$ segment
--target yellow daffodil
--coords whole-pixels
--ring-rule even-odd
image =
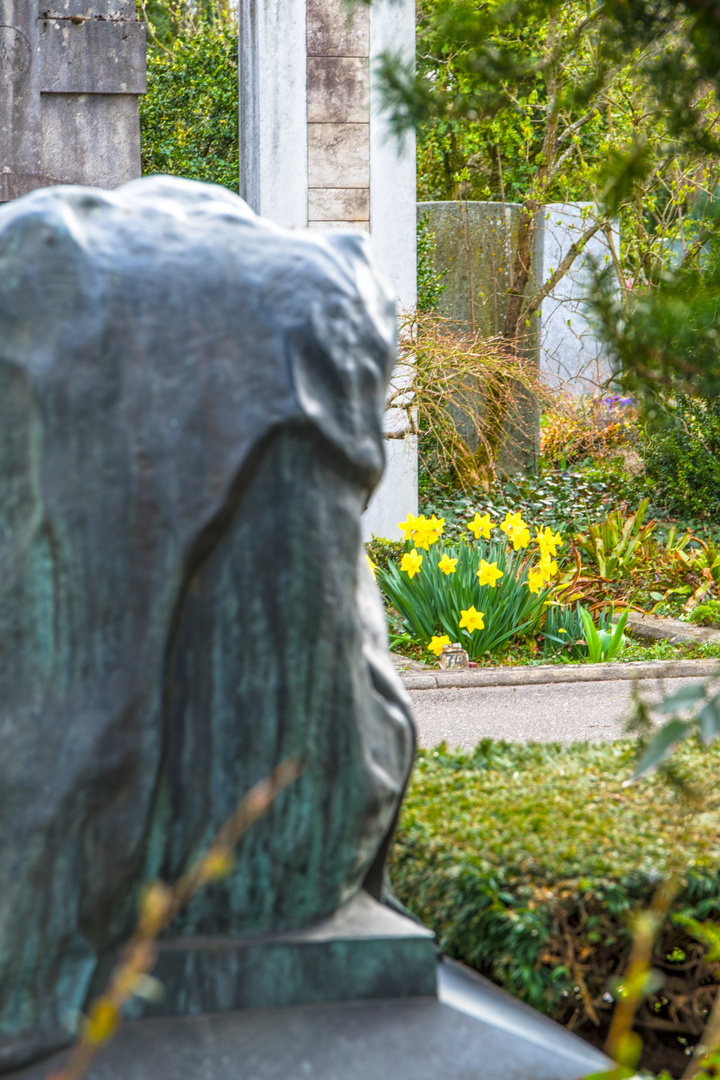
[[[558,631],[556,631],[560,634],[565,634],[568,632],[563,628],[558,628]]]
[[[450,559],[446,552],[438,562],[438,568],[446,575],[448,575],[455,572],[458,558]]]
[[[369,568],[372,576],[375,581],[376,578],[377,564],[375,564],[366,552],[366,557]]]
[[[563,542],[560,533],[553,534],[551,529],[546,526],[543,530],[537,529],[535,541],[539,548],[542,556],[550,556],[555,557],[557,553],[557,549],[562,546]]]
[[[446,635],[438,636],[436,635],[432,637],[427,649],[439,657],[442,652],[444,645],[450,644],[450,638]]]
[[[417,548],[429,549],[429,542],[427,538],[428,528],[428,523],[424,515],[420,515],[415,520],[415,526],[412,533],[412,538],[414,543]]]
[[[406,541],[411,539],[414,531],[417,527],[418,519],[410,513],[408,513],[407,521],[398,523],[398,528],[404,532],[404,540]]]
[[[549,582],[557,575],[558,571],[557,562],[548,556],[543,555],[540,560],[539,569],[544,582]]]
[[[526,527],[525,523],[522,518],[520,510],[515,513],[511,514],[507,512],[505,520],[501,523],[500,528],[506,533],[507,533],[516,528],[522,528]]]
[[[528,586],[532,594],[538,594],[542,591],[544,584],[543,574],[539,568],[534,567],[529,571],[528,578]]]
[[[495,588],[499,579],[503,577],[503,572],[497,568],[497,562],[489,563],[481,559],[480,567],[477,573],[478,580],[480,585],[488,585],[493,588]]]
[[[514,524],[508,534],[509,539],[511,540],[515,551],[527,547],[530,542],[530,534],[529,529],[523,521],[521,524]]]
[[[471,634],[477,629],[484,629],[484,613],[477,611],[473,605],[467,610],[461,609],[461,619],[458,627],[467,629]]]
[[[423,556],[414,548],[413,551],[405,554],[402,557],[400,569],[408,574],[408,578],[412,579],[416,574],[420,572],[423,560]]]
[[[442,534],[444,530],[445,520],[444,518],[437,518],[434,513],[432,517],[428,522],[428,528],[432,528],[432,530],[438,533],[438,536]]]
[[[507,513],[504,521],[501,523],[500,528],[507,534],[508,538],[512,542],[515,551],[527,547],[530,542],[530,534],[528,526],[522,518],[521,513],[518,511],[513,514]]]
[[[489,512],[482,516],[477,512],[471,522],[469,522],[467,527],[474,535],[477,540],[481,533],[486,539],[490,539],[491,532],[496,523],[490,519]]]
[[[431,519],[426,520],[423,514],[416,521],[416,528],[412,535],[416,546],[429,550],[429,546],[437,542],[444,528],[444,519],[437,519],[434,514]]]

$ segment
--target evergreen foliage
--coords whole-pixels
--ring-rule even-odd
[[[231,29],[203,26],[194,33],[175,38],[169,51],[159,48],[151,50],[148,57],[148,93],[141,101],[141,129],[143,174],[162,173],[223,185],[237,192],[239,185],[238,97],[237,33]]]
[[[644,438],[642,445],[642,453],[648,478],[653,484],[653,499],[673,513],[684,516],[692,515],[702,518],[720,518],[720,400],[709,401],[677,395],[667,423]]]
[[[448,751],[444,744],[431,751],[421,751],[403,808],[391,863],[391,879],[399,900],[436,932],[442,951],[473,966],[512,993],[562,1022],[612,1013],[612,978],[623,974],[631,943],[629,916],[638,906],[648,903],[660,878],[675,865],[680,850],[684,863],[684,886],[674,909],[701,920],[720,915],[720,876],[718,872],[718,798],[706,800],[702,822],[682,819],[677,789],[658,774],[624,787],[635,763],[636,743],[519,746],[485,739],[470,753]],[[701,1017],[692,1018],[692,1008],[711,1001],[713,979],[687,934],[670,922],[656,951],[654,965],[669,976],[665,989],[649,997],[639,1023],[666,1018],[669,1030],[701,1030]],[[677,769],[712,792],[720,760],[720,745],[701,750],[687,745],[678,755]]]

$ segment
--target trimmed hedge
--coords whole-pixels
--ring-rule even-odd
[[[708,794],[702,809],[683,819],[678,791],[657,775],[623,788],[632,771],[636,743],[519,746],[484,739],[472,754],[448,751],[445,746],[419,753],[391,858],[391,879],[399,900],[436,932],[442,950],[479,970],[513,994],[571,1027],[607,1022],[612,1010],[612,978],[624,972],[630,947],[629,915],[650,900],[657,883],[681,851],[685,883],[675,909],[698,919],[720,918],[720,804],[716,779],[720,772],[720,745],[701,751],[691,746],[677,755],[677,762]],[[638,1023],[657,1032],[696,1036],[713,997],[716,970],[705,962],[703,950],[681,927],[669,921],[657,950],[656,965],[665,975],[665,986],[643,1007]]]

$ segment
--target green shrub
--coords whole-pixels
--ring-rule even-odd
[[[720,514],[720,400],[704,401],[687,397],[678,397],[672,414],[666,425],[646,436],[640,446],[647,477],[654,486],[654,499],[656,503],[663,503],[669,511],[681,515],[695,515],[702,518],[717,518]]]
[[[164,173],[219,184],[238,191],[239,183],[238,87],[237,34],[229,30],[204,27],[191,35],[175,40],[171,51],[153,50],[148,55],[148,92],[141,100],[141,136],[143,174]]]
[[[658,882],[681,851],[686,869],[684,887],[674,909],[701,920],[720,916],[720,813],[716,794],[683,836],[677,791],[656,775],[622,787],[632,772],[635,743],[518,746],[485,740],[471,753],[449,753],[445,747],[419,753],[391,857],[391,879],[399,899],[436,932],[441,948],[561,1022],[583,1022],[593,1009],[604,1024],[612,1011],[611,979],[625,970],[630,942],[628,915],[649,901]],[[684,928],[669,922],[656,952],[655,965],[667,975],[666,985],[642,1008],[640,1025],[668,1019],[670,1030],[698,1034],[716,979]],[[678,753],[677,764],[713,792],[720,763],[720,745],[701,751],[690,745]]]
[[[437,310],[440,297],[445,288],[444,278],[447,270],[441,273],[436,272],[434,264],[434,254],[436,246],[435,235],[428,227],[429,214],[427,212],[417,224],[417,307],[420,312],[428,312]]]
[[[386,570],[390,559],[400,560],[405,550],[405,545],[402,541],[385,538],[373,535],[371,540],[365,544],[367,554],[372,563],[378,568],[382,570]]]
[[[698,605],[694,608],[689,617],[690,621],[698,625],[716,627],[720,627],[720,600],[710,600]]]

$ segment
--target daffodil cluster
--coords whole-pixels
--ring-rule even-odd
[[[536,632],[544,615],[548,591],[558,574],[557,554],[563,540],[548,527],[536,527],[533,542],[530,527],[519,511],[506,513],[502,521],[493,519],[490,513],[476,513],[465,525],[472,538],[448,545],[444,539],[444,518],[408,515],[399,525],[407,546],[399,564],[390,562],[387,569],[378,571],[378,580],[391,607],[400,615],[405,629],[414,639],[424,641],[429,651],[439,657],[444,647],[457,639],[463,640],[472,660],[499,650],[516,636]]]
[[[530,569],[528,576],[528,586],[533,593],[538,594],[547,586],[558,573],[558,566],[556,560],[557,549],[562,546],[562,539],[559,533],[553,534],[551,529],[546,526],[543,530],[537,529],[535,541],[539,550],[540,558],[538,564]]]
[[[423,548],[427,551],[431,545],[438,541],[443,532],[445,524],[444,518],[437,518],[434,514],[429,520],[423,515],[416,517],[409,513],[406,521],[398,523],[398,527],[403,531],[405,541],[412,540],[417,548]]]

